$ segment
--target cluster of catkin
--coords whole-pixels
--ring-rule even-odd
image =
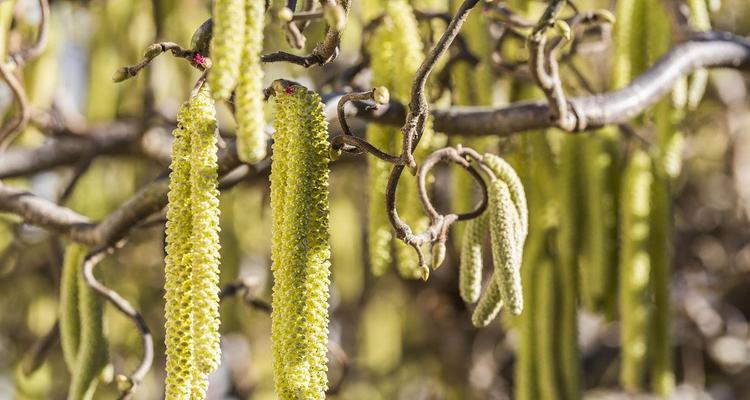
[[[461,252],[459,279],[461,298],[469,304],[479,301],[472,317],[473,324],[479,328],[488,325],[496,316],[504,304],[513,315],[520,315],[523,309],[523,294],[521,282],[521,264],[524,244],[528,231],[528,214],[525,194],[522,184],[515,171],[505,160],[492,154],[484,154],[483,161],[492,171],[497,178],[490,183],[488,193],[489,199],[487,211],[480,216],[469,221],[464,233]],[[495,269],[484,291],[480,297],[483,266],[482,248],[488,231],[490,235],[492,257]]]
[[[328,187],[330,148],[326,123],[320,96],[302,86],[276,81],[273,86],[275,91],[274,137],[271,172],[272,246],[272,269],[274,280],[272,303],[272,337],[274,382],[277,394],[281,400],[304,399],[324,399],[327,386],[327,369],[328,305],[330,277],[329,212]]]
[[[260,0],[215,0],[213,8],[213,27],[210,51],[212,66],[207,77],[215,100],[226,100],[230,98],[233,91],[237,126],[237,152],[241,161],[249,163],[256,163],[266,157],[267,148],[263,107],[263,72],[260,59],[263,43],[264,12],[265,2]]]
[[[60,324],[60,339],[62,347],[64,360],[71,374],[71,379],[67,400],[87,400],[92,399],[97,385],[99,376],[107,363],[107,346],[103,331],[103,301],[98,295],[87,283],[83,275],[83,263],[87,253],[86,247],[76,243],[71,243],[66,248],[62,267],[60,297],[61,301]]]
[[[215,106],[208,85],[204,86],[181,107],[177,116],[177,127],[173,132],[172,158],[167,210],[165,274],[165,294],[166,396],[166,400],[184,400],[205,399],[208,375],[218,367],[221,358],[219,327],[219,230],[218,170],[217,159]]]

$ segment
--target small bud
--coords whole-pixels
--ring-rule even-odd
[[[446,252],[446,245],[442,242],[437,242],[432,245],[432,268],[435,270],[439,268],[445,260]]]
[[[120,393],[124,393],[129,391],[133,388],[133,384],[132,380],[128,377],[122,374],[118,374],[115,379],[117,388]]]
[[[209,18],[201,24],[193,34],[191,38],[191,50],[201,54],[205,57],[209,57],[210,47],[210,43],[213,31],[213,19]]]
[[[429,277],[430,273],[430,272],[429,268],[425,265],[420,265],[418,268],[417,272],[417,276],[419,276],[423,281],[427,281]]]
[[[616,18],[614,14],[608,10],[604,9],[600,9],[602,10],[596,10],[595,12],[597,16],[597,18],[609,24],[614,24],[616,20]]]
[[[372,97],[375,102],[380,105],[387,104],[390,100],[390,96],[388,88],[384,86],[379,86],[375,88],[374,87]]]
[[[149,46],[144,53],[143,57],[145,58],[149,58],[150,59],[155,57],[162,53],[162,46],[156,43]]]
[[[113,82],[121,82],[133,76],[130,72],[128,68],[124,67],[120,67],[122,68],[117,69],[113,75],[112,78]]]
[[[337,31],[341,31],[345,28],[346,20],[346,13],[341,5],[335,4],[337,5],[326,5],[324,8],[324,17],[329,27]]]
[[[278,11],[277,16],[279,20],[285,23],[291,22],[293,18],[294,14],[292,10],[288,7],[284,7]]]
[[[331,161],[335,161],[339,159],[342,153],[342,149],[341,148],[337,148],[331,147],[329,156]]]
[[[563,20],[556,20],[555,23],[555,27],[561,36],[567,41],[571,40],[571,28],[569,24]]]

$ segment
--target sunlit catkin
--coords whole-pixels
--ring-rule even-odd
[[[206,85],[180,108],[177,116],[178,124],[173,133],[172,158],[167,210],[165,274],[165,316],[166,374],[165,389],[166,399],[204,399],[208,374],[218,366],[219,359],[218,278],[219,259],[218,224],[219,211],[218,204],[216,150],[216,125],[214,104]]]
[[[521,242],[520,245],[521,248],[528,233],[528,206],[522,182],[513,167],[500,157],[490,153],[486,153],[483,158],[483,162],[489,167],[499,180],[503,181],[507,186],[514,207],[519,219],[519,224],[518,237]]]
[[[208,375],[218,367],[220,360],[219,312],[218,308],[220,249],[218,233],[219,229],[218,168],[217,159],[215,107],[208,88],[204,86],[190,101],[191,118],[184,122],[192,137],[189,160],[190,166],[190,211],[192,219],[190,238],[192,245],[187,261],[191,264],[193,328],[195,369],[193,375],[193,389],[191,395],[192,399],[204,399]]]
[[[481,290],[483,263],[483,256],[482,247],[488,231],[488,213],[485,212],[480,216],[467,222],[462,241],[460,257],[459,282],[460,295],[465,302],[470,303],[475,303],[479,298]]]
[[[266,137],[264,133],[263,90],[262,86],[263,78],[263,72],[260,61],[260,54],[263,46],[264,8],[264,1],[247,0],[245,4],[246,14],[246,21],[245,36],[240,73],[235,96],[237,127],[237,153],[242,162],[255,163],[266,157]]]
[[[215,99],[228,99],[238,80],[243,49],[243,40],[245,36],[246,17],[245,10],[245,0],[215,0],[213,6],[213,27],[210,53],[212,64],[208,79],[213,95]]]
[[[494,320],[497,315],[502,308],[503,304],[500,285],[502,278],[498,276],[499,271],[495,271],[488,283],[484,293],[483,292],[476,307],[472,315],[472,322],[475,327],[484,327]]]
[[[495,272],[492,279],[498,281],[501,296],[503,301],[513,315],[520,315],[523,309],[523,301],[520,272],[522,243],[519,243],[519,233],[522,229],[520,220],[513,201],[507,184],[498,178],[489,185],[489,203],[488,207],[491,247]]]
[[[86,248],[78,244],[73,243],[66,248],[65,262],[67,267],[75,267],[77,277],[78,293],[77,297],[79,322],[80,329],[75,361],[75,367],[71,372],[71,381],[67,400],[87,400],[92,399],[97,385],[99,375],[107,363],[107,347],[103,329],[103,302],[101,297],[88,285],[83,276],[82,269],[86,252]]]
[[[636,390],[640,387],[646,360],[648,333],[648,324],[649,282],[651,270],[651,262],[649,256],[649,247],[651,200],[650,192],[653,179],[650,158],[644,150],[637,149],[632,154],[624,172],[621,195],[621,237],[619,307],[621,319],[621,353],[620,382],[626,390]]]
[[[275,138],[271,178],[271,201],[273,225],[272,270],[274,275],[272,329],[274,379],[277,395],[282,399],[324,399],[327,386],[326,367],[329,271],[330,267],[328,187],[328,165],[330,150],[326,123],[320,98],[317,94],[295,84],[285,85],[277,81],[274,85],[276,92]]]

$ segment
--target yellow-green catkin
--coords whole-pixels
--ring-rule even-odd
[[[219,326],[219,269],[220,263],[218,177],[216,123],[214,102],[206,86],[190,100],[191,118],[187,127],[192,135],[190,157],[190,211],[192,218],[190,238],[192,245],[188,260],[191,266],[193,327],[195,369],[193,373],[193,389],[191,395],[192,399],[204,399],[208,381],[208,375],[218,368],[221,356]]]
[[[670,179],[678,175],[680,169],[682,134],[677,127],[677,123],[682,117],[684,111],[675,107],[670,99],[662,99],[652,110],[657,139],[653,165],[653,180],[650,192],[651,204],[649,251],[651,266],[651,287],[653,294],[653,309],[650,330],[649,354],[651,369],[651,386],[653,391],[661,396],[667,397],[672,394],[675,384],[675,379],[672,362],[673,353],[672,345],[670,291],[670,280],[672,259],[671,238],[671,214]],[[650,63],[654,63],[669,47],[672,41],[669,19],[662,4],[651,9],[648,15],[649,25],[649,53]]]
[[[559,271],[550,259],[546,258],[536,268],[533,280],[534,284],[531,288],[533,301],[528,306],[532,313],[526,313],[533,321],[534,330],[529,334],[534,336],[535,345],[533,349],[536,364],[537,386],[539,391],[538,400],[557,400],[563,397],[561,393],[561,383],[558,377],[563,375],[557,364],[560,334],[550,334],[550,332],[559,332],[560,328],[556,311],[558,300],[559,287],[558,283],[559,277]]]
[[[459,280],[459,287],[460,295],[466,303],[475,303],[479,298],[481,290],[483,263],[483,256],[482,247],[488,231],[488,213],[485,212],[480,216],[471,220],[467,223],[462,242],[460,257]]]
[[[228,99],[237,83],[239,75],[246,24],[245,1],[241,0],[215,0],[213,6],[213,27],[210,51],[212,66],[208,76],[208,81],[215,99]]]
[[[77,296],[79,336],[75,359],[74,368],[71,372],[71,381],[68,394],[68,400],[86,400],[93,399],[99,376],[107,362],[107,346],[103,331],[103,302],[100,296],[88,285],[83,276],[83,263],[86,253],[86,248],[81,245],[73,243],[66,248],[65,260],[66,268],[72,268],[76,269]],[[70,338],[65,341],[71,342]]]
[[[324,399],[327,386],[326,365],[330,256],[329,238],[328,167],[330,150],[326,123],[320,98],[317,94],[301,86],[294,85],[283,88],[277,82],[276,93],[275,137],[271,178],[271,202],[273,221],[272,271],[274,275],[272,329],[274,379],[277,395],[282,399]]]
[[[218,365],[220,357],[218,299],[219,255],[219,209],[217,183],[216,136],[216,124],[214,104],[208,87],[204,85],[202,89],[180,108],[177,116],[178,126],[173,132],[172,158],[167,210],[165,274],[165,326],[166,364],[165,397],[169,400],[204,399],[207,388],[207,377]]]
[[[648,333],[649,305],[649,283],[651,271],[651,262],[649,254],[651,199],[651,187],[653,180],[650,156],[644,151],[637,148],[631,155],[624,172],[622,187],[621,223],[620,275],[619,306],[621,321],[621,349],[620,382],[626,390],[638,390],[641,386],[644,369],[646,364]]]
[[[561,398],[572,399],[580,398],[579,379],[580,372],[578,359],[577,342],[578,333],[577,324],[577,301],[579,297],[578,282],[578,264],[580,229],[580,181],[578,165],[583,137],[564,134],[559,153],[557,206],[559,218],[556,237],[557,249],[557,262],[558,288],[556,301],[559,305],[558,344],[557,348],[560,370],[563,377],[561,384],[562,390]]]
[[[480,298],[478,303],[472,315],[472,322],[475,327],[484,327],[493,321],[503,306],[503,302],[501,290],[501,283],[500,271],[495,271],[492,276]]]
[[[424,57],[416,19],[409,4],[403,0],[389,1],[385,8],[385,18],[375,31],[369,43],[373,76],[372,85],[388,87],[393,98],[406,103],[410,97],[411,85],[414,76]],[[395,239],[385,208],[384,195],[392,165],[371,157],[368,161],[368,184],[370,188],[368,211],[368,244],[371,268],[374,275],[379,276],[386,272],[393,262],[392,251],[395,247],[398,268],[402,276],[409,278],[420,278],[416,254],[412,248]],[[415,178],[409,174],[402,174],[397,193],[397,206],[400,216],[416,231],[421,231],[428,224],[415,191]],[[400,154],[402,134],[398,128],[370,124],[366,133],[368,141],[380,149],[393,154]],[[420,145],[422,149],[429,140],[429,134],[425,134]],[[419,148],[415,155],[420,156]]]
[[[249,163],[255,163],[266,157],[267,146],[264,131],[265,126],[263,104],[263,71],[260,60],[263,45],[264,1],[247,0],[245,4],[246,22],[245,35],[240,73],[235,96],[237,127],[237,152],[241,161]]]
[[[85,256],[85,249],[80,246],[71,246],[66,249],[62,267],[60,287],[60,339],[64,360],[69,371],[74,372],[80,338],[80,326],[79,303],[78,284],[79,276],[81,272],[80,267]]]
[[[493,280],[498,282],[502,299],[513,315],[520,315],[523,309],[523,295],[520,272],[521,262],[521,247],[522,243],[518,243],[518,232],[522,230],[519,216],[506,183],[499,179],[491,183],[489,190],[489,203],[488,207],[491,245],[494,266],[496,271],[493,275]]]

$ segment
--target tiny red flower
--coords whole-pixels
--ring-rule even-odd
[[[204,57],[198,53],[196,53],[193,59],[195,63],[199,65],[204,66],[206,61]]]
[[[285,88],[285,93],[289,95],[293,94],[294,92],[294,88],[293,86],[289,86]]]

